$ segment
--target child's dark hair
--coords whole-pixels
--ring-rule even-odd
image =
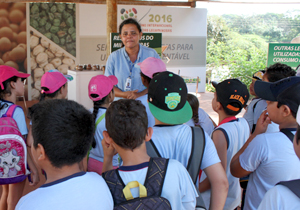
[[[139,32],[143,32],[142,31],[140,24],[137,22],[138,21],[132,18],[129,18],[125,20],[120,24],[119,29],[119,34],[121,34],[123,26],[128,24],[132,24],[136,25],[137,28]]]
[[[275,82],[287,77],[291,76],[295,76],[296,75],[296,71],[295,71],[289,66],[285,64],[280,63],[276,63],[272,65],[271,66],[266,68],[266,70],[265,74],[267,77],[269,82]]]
[[[200,126],[199,123],[199,117],[198,112],[199,106],[199,102],[197,98],[197,97],[192,94],[188,94],[187,96],[187,100],[190,105],[192,109],[193,113],[192,120],[193,118],[194,123],[196,126]]]
[[[300,127],[298,124],[296,135],[295,134],[296,139],[295,139],[297,144],[299,144],[300,138]]]
[[[109,135],[113,140],[116,144],[125,149],[133,150],[142,144],[145,139],[147,133],[148,125],[148,121],[145,107],[140,101],[131,99],[120,99],[122,100],[115,101],[111,104],[107,110],[106,115],[106,128]]]
[[[54,98],[57,97],[58,94],[62,87],[65,87],[66,84],[64,84],[64,85],[59,88],[59,89],[54,92],[49,94],[43,93],[40,94],[40,98],[39,101],[44,101],[46,97],[50,98]],[[49,91],[49,89],[45,87],[41,87],[41,89],[45,91]]]
[[[5,95],[9,94],[7,95],[11,95],[10,82],[13,82],[11,81],[16,82],[18,78],[19,77],[14,76],[6,80],[2,83],[4,88],[3,90],[0,86],[0,100],[3,100],[5,96]],[[0,106],[0,110],[7,106],[7,105],[5,102],[4,104]]]
[[[74,101],[70,101],[65,99],[55,99],[51,100],[46,100],[33,105],[29,110],[29,114],[32,120],[32,132],[34,141],[33,144],[34,148],[37,148],[39,143],[43,146],[46,154],[53,166],[57,168],[78,163],[85,157],[91,145],[93,139],[95,124],[92,114],[81,105]]]
[[[149,85],[151,81],[151,78],[145,75],[141,72],[140,73],[141,77],[143,77],[148,83]]]

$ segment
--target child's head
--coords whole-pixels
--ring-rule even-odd
[[[158,75],[154,76],[149,85],[148,92],[148,101],[150,110],[154,117],[158,120],[163,123],[175,125],[184,123],[188,121],[192,118],[192,111],[191,107],[187,101],[187,87],[183,79],[179,76],[169,71],[165,71],[157,74]]]
[[[22,96],[24,93],[24,85],[23,81],[28,77],[31,75],[29,74],[19,72],[14,68],[9,66],[1,65],[0,66],[0,99],[5,99],[3,98],[7,95],[11,95],[12,93],[12,89],[15,89],[17,92],[17,96]],[[17,83],[19,82],[20,84]]]
[[[220,103],[225,114],[232,116],[235,116],[241,112],[241,111],[245,106],[246,105],[249,98],[249,93],[246,85],[237,79],[227,79],[219,83],[215,83],[215,82],[212,83],[216,90],[214,100],[213,98],[212,104],[214,111],[217,111],[215,107],[216,107],[217,103]]]
[[[51,100],[46,100],[32,106],[28,111],[32,121],[32,133],[34,141],[31,148],[33,156],[37,163],[39,163],[39,155],[45,155],[48,159],[53,167],[60,168],[64,166],[70,166],[81,161],[86,155],[91,145],[93,139],[95,123],[92,114],[81,105],[74,101],[70,101],[65,99],[55,99]],[[42,149],[45,153],[41,153]]]
[[[256,96],[255,92],[254,91],[254,83],[258,80],[262,80],[263,76],[265,72],[265,70],[260,70],[256,72],[255,72],[252,77],[252,81],[249,87],[249,91],[251,95]]]
[[[295,71],[289,66],[285,64],[277,63],[276,63],[272,65],[271,66],[266,68],[266,71],[263,77],[263,81],[270,82],[275,82],[287,77],[294,76],[296,75],[296,71]]]
[[[107,132],[116,144],[122,148],[127,149],[133,150],[141,145],[144,141],[146,137],[148,129],[148,122],[146,110],[144,106],[141,102],[137,100],[126,99],[122,99],[117,101],[112,102],[107,110],[105,118],[106,120],[106,126]]]
[[[199,117],[198,112],[199,106],[199,102],[198,98],[194,95],[192,94],[188,94],[187,96],[187,100],[190,105],[192,109],[193,115],[192,117],[195,124],[198,125],[199,123]]]
[[[140,66],[141,71],[140,75],[141,74],[142,81],[144,85],[144,86],[148,87],[150,82],[153,77],[157,73],[166,71],[166,66],[164,62],[160,59],[152,57],[149,57],[142,62],[137,64],[138,65]]]
[[[296,120],[298,125],[297,127],[297,131],[295,135],[293,143],[294,147],[294,149],[299,159],[300,157],[300,105],[297,112]]]
[[[66,98],[68,90],[67,86],[67,82],[73,80],[73,77],[69,75],[63,75],[62,73],[55,69],[54,69],[47,72],[42,76],[41,81],[41,94],[40,101],[42,101],[46,98],[57,99],[62,99]]]
[[[280,123],[274,118],[280,118],[280,111],[289,111],[288,115],[292,115],[294,120],[295,120],[298,107],[300,104],[300,77],[296,76],[285,78],[276,82],[272,83],[261,81],[257,81],[254,86],[255,91],[258,96],[263,99],[267,101],[268,105],[267,108],[270,119],[276,123]]]

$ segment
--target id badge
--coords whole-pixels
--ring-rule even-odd
[[[126,80],[125,87],[125,91],[131,91],[131,77],[128,77]]]

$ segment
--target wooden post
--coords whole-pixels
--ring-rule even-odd
[[[117,31],[117,0],[106,0],[107,10],[107,59],[110,54],[110,33],[116,33]]]
[[[199,76],[197,76],[196,90],[196,97],[198,97],[198,88],[199,80]]]

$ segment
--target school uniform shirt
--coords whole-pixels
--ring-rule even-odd
[[[188,210],[195,209],[196,203],[196,198],[198,195],[194,185],[187,171],[182,164],[175,160],[170,159],[168,165],[163,186],[161,196],[167,199],[170,203],[173,210]],[[121,166],[119,169],[119,174],[125,185],[132,181],[137,181],[143,185],[145,180],[148,168],[148,163],[150,162],[146,162],[141,164],[133,166]],[[133,197],[138,197],[139,193],[138,188],[131,189]]]
[[[282,185],[276,185],[276,186],[270,189],[265,195],[263,199],[258,208],[258,210],[265,210],[269,209],[274,210],[299,210],[300,206],[300,198],[294,194],[291,190],[286,187]]]
[[[16,207],[16,210],[38,210],[42,209],[45,210],[64,209],[81,210],[85,209],[94,210],[113,210],[113,200],[109,189],[105,181],[101,176],[94,172],[80,172],[72,175],[47,184],[45,184],[21,198]]]
[[[233,156],[237,153],[247,140],[250,135],[250,130],[247,121],[243,118],[238,118],[231,121],[220,125],[213,131],[220,130],[223,132],[228,144],[227,153],[227,157],[226,174],[228,179],[229,187],[225,205],[223,210],[232,210],[236,208],[240,204],[241,200],[241,190],[239,180],[239,178],[233,177],[230,171],[230,163]],[[211,190],[207,190],[201,194],[207,208],[208,210],[209,208],[211,194]],[[200,182],[206,178],[206,174],[203,172],[201,176]]]
[[[276,185],[279,181],[286,181],[300,178],[300,162],[294,151],[293,144],[289,138],[281,132],[274,133],[266,133],[258,135],[253,139],[245,150],[240,156],[239,159],[241,167],[245,170],[253,173],[250,174],[246,195],[244,209],[251,210],[257,209],[267,191]],[[292,131],[294,135],[296,131]]]
[[[118,84],[116,85],[120,90],[125,91],[126,81],[128,77],[131,76],[131,88],[132,91],[137,89],[139,93],[145,89],[145,87],[142,83],[139,66],[135,65],[136,64],[141,62],[145,60],[146,58],[151,57],[160,58],[156,51],[154,49],[146,47],[140,44],[139,45],[139,50],[138,54],[137,59],[134,63],[132,63],[126,51],[125,52],[125,47],[113,52],[108,58],[106,64],[105,76],[113,75],[117,77],[118,79]],[[132,71],[131,75],[130,74]]]
[[[198,109],[198,114],[199,124],[209,136],[213,132],[214,128],[214,124],[213,123],[209,117],[209,115],[201,108]],[[195,124],[193,120],[194,119],[190,119],[189,121],[184,124],[186,124],[192,127],[196,125]]]
[[[105,122],[105,116],[100,122],[96,128],[94,137],[96,142],[96,147],[91,149],[89,157],[90,157],[97,160],[101,162],[103,162],[104,155],[103,148],[101,142],[103,138],[103,131],[107,130],[106,129]],[[106,114],[106,108],[99,107],[96,119],[95,123],[105,112]],[[117,154],[113,156],[113,166],[118,166],[118,154]],[[91,112],[93,112],[93,109],[91,109]]]
[[[155,119],[151,112],[149,108],[148,101],[147,102],[148,98],[148,94],[146,94],[136,99],[137,100],[141,101],[141,103],[145,106],[148,119],[148,127],[153,127],[155,124]]]
[[[192,145],[192,134],[191,127],[182,123],[181,125],[154,125],[153,130],[152,140],[161,156],[165,158],[175,159],[182,163],[184,167],[187,167],[188,161],[190,157]],[[205,146],[201,166],[202,170],[221,161],[218,155],[214,144],[211,139],[205,131]]]
[[[17,107],[14,112],[12,118],[15,120],[22,135],[27,135],[28,133],[28,131],[25,118],[24,112],[22,108],[18,107]],[[4,106],[2,105],[7,104],[8,106],[1,109],[0,112],[0,116],[4,115],[7,111],[10,106],[14,104],[13,103],[9,101],[4,100],[0,100],[0,106]]]

